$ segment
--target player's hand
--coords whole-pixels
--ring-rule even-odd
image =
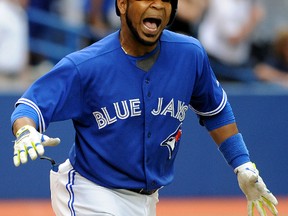
[[[234,170],[237,175],[238,182],[241,189],[246,196],[248,203],[248,216],[253,216],[254,206],[261,216],[266,216],[265,206],[271,211],[274,216],[278,216],[278,212],[275,206],[279,203],[274,196],[267,188],[261,177],[259,176],[259,172],[256,168],[255,164],[248,162],[238,167]]]
[[[44,154],[44,146],[55,146],[59,144],[61,139],[57,138],[51,138],[38,132],[34,127],[27,125],[26,125],[22,127],[16,132],[16,138],[14,146],[14,152],[13,161],[15,166],[17,167],[21,164],[19,163],[25,164],[28,160],[28,154],[32,160],[36,159],[38,155],[40,156]]]

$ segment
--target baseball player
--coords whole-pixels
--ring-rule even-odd
[[[232,109],[227,99],[227,95],[214,75],[205,52],[198,40],[166,30],[164,28],[172,22],[176,12],[177,0],[116,0],[116,11],[122,21],[120,29],[88,47],[64,57],[53,69],[33,83],[30,87],[16,103],[16,107],[11,117],[13,131],[16,137],[14,148],[14,162],[15,166],[28,162],[28,155],[33,160],[44,154],[44,146],[55,146],[61,141],[57,138],[50,138],[43,134],[51,122],[72,119],[75,130],[75,141],[71,148],[68,159],[58,166],[54,166],[50,173],[52,207],[57,216],[79,215],[84,216],[98,215],[129,216],[155,216],[159,190],[173,180],[173,166],[180,144],[182,132],[182,124],[189,107],[199,116],[200,121],[208,130],[229,165],[234,169],[241,188],[248,200],[248,215],[253,215],[253,206],[264,216],[266,207],[276,216],[277,200],[266,187],[256,168],[250,160],[248,151],[241,135],[238,131]]]

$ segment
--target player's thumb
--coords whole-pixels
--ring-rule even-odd
[[[41,144],[45,147],[46,146],[53,146],[51,147],[56,146],[62,141],[58,138],[51,138],[45,135],[42,136],[42,140]]]

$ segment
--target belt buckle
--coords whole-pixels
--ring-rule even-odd
[[[158,189],[148,190],[144,190],[144,188],[143,188],[139,190],[139,194],[150,195],[154,194],[157,190]]]
[[[128,189],[128,190],[139,194],[146,195],[151,195],[155,193],[158,189],[148,190],[146,190],[143,188],[139,189]]]

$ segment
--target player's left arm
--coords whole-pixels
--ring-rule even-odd
[[[265,216],[266,214],[264,207],[265,206],[275,215],[279,215],[275,206],[279,203],[274,196],[267,188],[261,177],[259,176],[259,172],[254,164],[250,160],[249,153],[245,143],[241,134],[238,130],[232,110],[228,102],[224,109],[218,114],[216,116],[202,119],[203,123],[209,131],[210,135],[218,146],[220,151],[227,162],[234,170],[237,176],[238,182],[241,189],[245,195],[248,201],[248,216],[253,216],[253,210],[255,206],[261,216]]]
[[[197,81],[194,87],[190,102],[190,104],[195,113],[199,116],[201,125],[205,126],[218,146],[220,151],[227,162],[234,170],[237,176],[240,188],[246,196],[248,201],[248,216],[253,216],[253,208],[255,205],[261,216],[265,216],[266,214],[264,207],[265,204],[274,215],[279,215],[275,207],[279,203],[273,195],[266,187],[255,166],[251,163],[248,150],[241,134],[238,130],[233,112],[225,93],[213,72],[208,59],[205,49],[200,45],[199,59],[202,57],[202,62],[197,69]]]

